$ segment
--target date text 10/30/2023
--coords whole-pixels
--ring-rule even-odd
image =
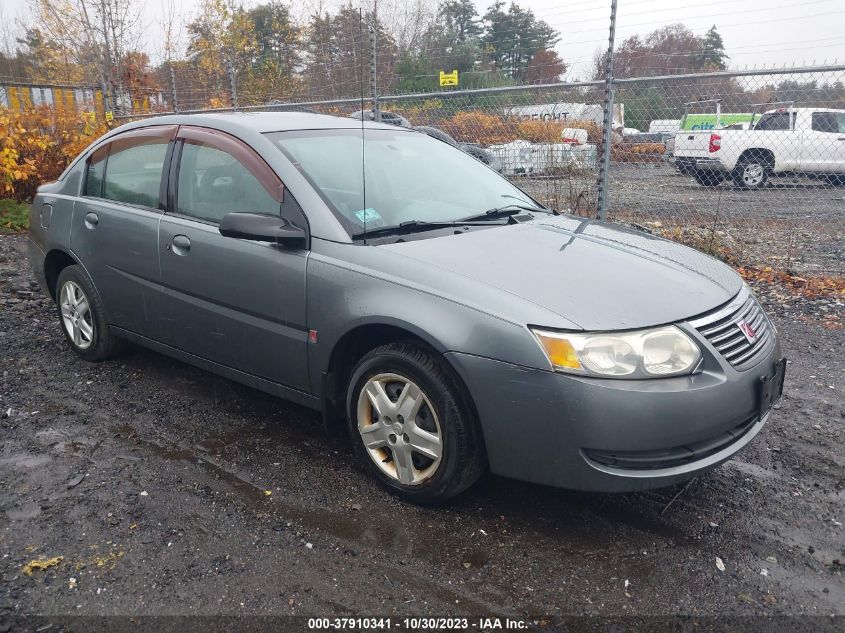
[[[368,630],[379,631],[402,630],[406,631],[459,630],[491,631],[506,630],[524,630],[528,628],[528,622],[520,619],[492,617],[467,618],[463,617],[449,618],[431,617],[410,617],[402,618],[380,617],[332,617],[327,618],[308,618],[308,630]]]

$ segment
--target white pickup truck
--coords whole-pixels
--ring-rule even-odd
[[[763,187],[770,176],[788,174],[821,176],[834,185],[845,185],[845,110],[818,108],[794,108],[790,107],[767,111],[748,129],[720,129],[703,132],[681,131],[675,135],[674,159],[679,170],[693,176],[698,183],[705,186],[716,186],[730,177],[739,188],[756,189]]]

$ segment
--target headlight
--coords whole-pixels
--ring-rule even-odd
[[[700,350],[693,340],[677,327],[667,326],[639,331],[591,333],[576,333],[556,332],[533,328],[532,331],[555,371],[600,377],[636,379],[675,376],[691,373],[697,366],[701,358]]]

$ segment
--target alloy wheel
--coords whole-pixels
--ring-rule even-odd
[[[745,184],[750,187],[755,187],[761,184],[764,177],[764,166],[758,163],[750,163],[745,165],[742,172],[742,179]]]
[[[383,373],[371,377],[364,385],[359,394],[357,405],[357,427],[368,454],[379,469],[389,477],[404,485],[418,485],[433,477],[440,463],[443,449],[443,438],[439,419],[430,400],[417,384],[405,377],[392,373]]]
[[[79,285],[72,281],[66,281],[61,289],[60,298],[60,306],[63,325],[74,345],[81,350],[86,350],[92,345],[94,337],[94,323],[90,308],[89,300]]]

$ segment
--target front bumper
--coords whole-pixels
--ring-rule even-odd
[[[695,330],[684,328],[701,346],[704,359],[702,372],[692,376],[634,381],[587,378],[518,366],[486,358],[453,352],[446,355],[469,388],[481,422],[490,468],[494,474],[546,485],[580,490],[620,492],[659,487],[684,481],[725,461],[751,441],[764,426],[767,416],[760,417],[760,379],[773,375],[781,353],[778,341],[753,369],[737,372]]]

